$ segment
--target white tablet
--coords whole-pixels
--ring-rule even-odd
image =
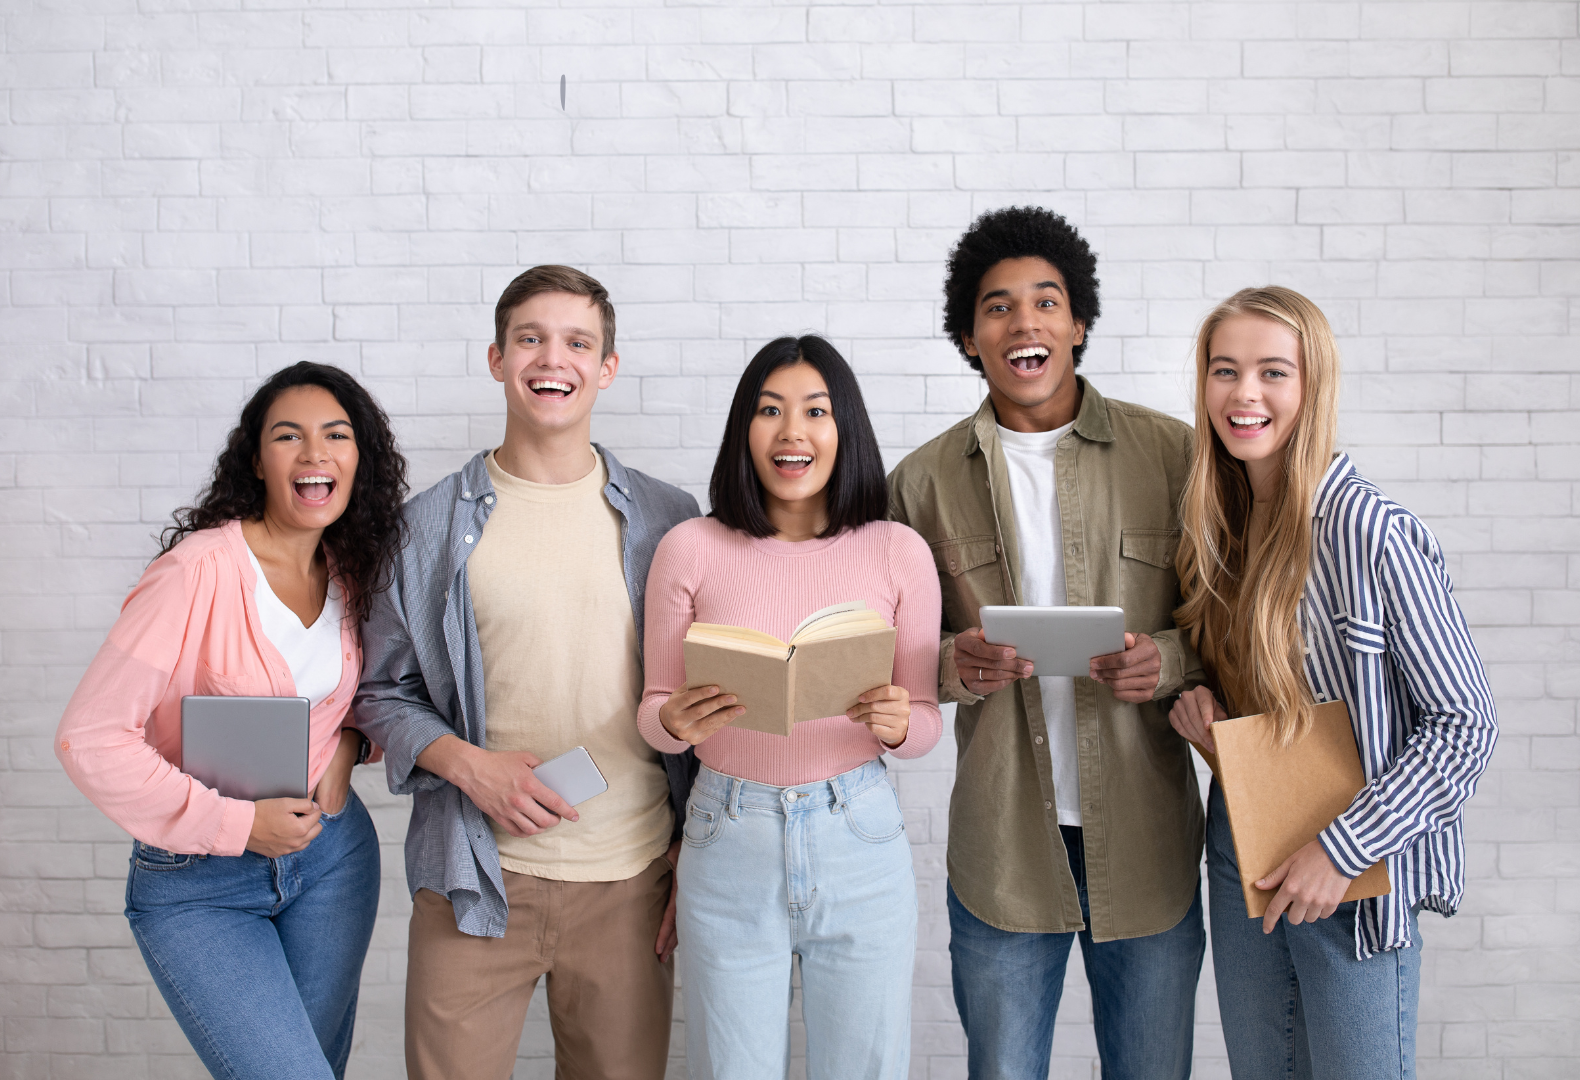
[[[984,606],[980,610],[982,628],[987,643],[1014,647],[1018,657],[1033,661],[1035,676],[1084,676],[1089,675],[1091,658],[1121,651],[1124,647],[1124,613],[1122,608],[1109,606],[1040,607],[1032,606]]]
[[[607,790],[608,786],[604,777],[585,748],[578,746],[567,752],[543,763],[533,770],[535,777],[571,805],[575,806]]]

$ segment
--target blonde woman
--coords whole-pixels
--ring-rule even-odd
[[[1239,291],[1209,314],[1197,337],[1196,440],[1192,473],[1185,492],[1178,566],[1184,600],[1176,621],[1192,635],[1212,684],[1183,694],[1169,716],[1179,734],[1212,750],[1211,724],[1228,716],[1272,712],[1286,742],[1301,731],[1318,701],[1344,700],[1351,716],[1368,783],[1344,813],[1257,886],[1277,892],[1260,923],[1247,918],[1223,796],[1215,782],[1209,800],[1207,852],[1213,953],[1224,1032],[1233,1076],[1397,1080],[1414,1077],[1415,1025],[1420,973],[1419,908],[1453,915],[1464,889],[1464,844],[1461,811],[1490,757],[1497,734],[1492,696],[1433,534],[1415,517],[1361,476],[1347,455],[1333,453],[1340,373],[1337,347],[1325,316],[1308,299],[1286,288],[1271,287]],[[1351,877],[1386,859],[1393,891],[1370,901],[1341,902]]]

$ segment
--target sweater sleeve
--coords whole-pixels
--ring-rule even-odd
[[[690,748],[689,744],[670,735],[659,720],[659,710],[685,682],[683,640],[695,617],[694,593],[695,531],[684,523],[671,530],[659,544],[652,561],[646,585],[644,644],[645,686],[638,714],[638,729],[646,741],[662,753],[679,754]]]
[[[904,687],[910,695],[912,708],[907,739],[899,746],[888,751],[897,758],[919,758],[934,748],[941,737],[942,723],[938,700],[940,645],[941,595],[934,561],[927,543],[912,528],[895,524],[889,547],[890,574],[897,594],[895,609],[896,647],[894,677],[896,685]]]
[[[169,693],[183,650],[199,643],[188,640],[198,607],[210,608],[216,588],[212,559],[183,560],[168,554],[152,563],[126,600],[119,616],[71,697],[58,727],[55,751],[70,779],[110,819],[141,842],[183,854],[242,855],[251,830],[255,807],[250,801],[226,798],[187,775],[160,754],[147,738],[148,721]]]

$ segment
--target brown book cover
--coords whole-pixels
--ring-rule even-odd
[[[1210,727],[1217,747],[1216,760],[1205,754],[1222,787],[1228,811],[1247,911],[1250,918],[1262,918],[1276,891],[1262,891],[1254,885],[1311,840],[1348,808],[1365,781],[1347,708],[1341,700],[1316,705],[1309,730],[1286,748],[1275,744],[1271,716],[1262,714],[1220,721]],[[1352,880],[1343,900],[1352,901],[1386,894],[1392,889],[1385,863],[1380,861]]]
[[[694,623],[683,644],[687,688],[717,684],[724,693],[734,694],[746,711],[730,725],[788,737],[797,722],[845,713],[862,693],[892,681],[896,631],[863,604],[849,603],[821,610],[803,622],[789,643],[743,628]]]

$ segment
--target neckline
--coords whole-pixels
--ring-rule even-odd
[[[324,620],[336,598],[336,583],[331,573],[327,586],[325,599],[316,618],[311,625],[302,623],[300,617],[281,600],[274,591],[254,552],[243,540],[243,544],[256,577],[256,588],[261,590],[281,609],[288,613],[305,632],[310,632],[316,629]]]

